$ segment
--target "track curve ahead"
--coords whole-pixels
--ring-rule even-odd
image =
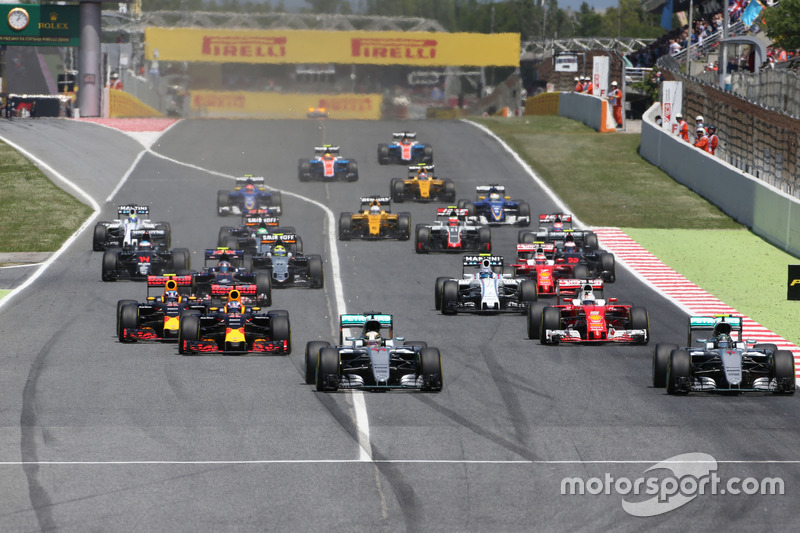
[[[434,277],[460,274],[460,255],[415,255],[412,242],[331,242],[329,216],[310,199],[337,213],[357,209],[360,195],[388,194],[390,178],[405,174],[402,166],[378,166],[375,148],[395,131],[415,128],[421,141],[432,143],[438,175],[455,179],[459,198],[471,198],[476,184],[503,182],[511,195],[529,200],[534,213],[553,211],[556,205],[491,137],[469,124],[454,122],[183,121],[170,129],[142,156],[142,146],[119,132],[69,120],[0,123],[0,133],[64,173],[102,204],[100,219],[112,219],[117,201],[149,203],[154,219],[171,221],[174,245],[194,250],[193,266],[202,265],[202,249],[214,246],[219,227],[232,221],[214,214],[216,191],[231,186],[230,175],[266,175],[268,185],[286,191],[282,221],[297,227],[307,253],[322,253],[326,260],[326,289],[274,291],[274,307],[290,310],[294,351],[289,357],[180,357],[174,345],[122,345],[113,338],[116,300],[145,297],[143,284],[100,282],[100,254],[91,251],[91,234],[87,230],[28,288],[0,311],[0,421],[0,487],[3,530],[196,530],[475,531],[698,529],[792,528],[798,496],[798,410],[794,398],[764,395],[671,397],[649,386],[652,344],[685,338],[686,315],[621,267],[608,293],[649,309],[653,339],[650,346],[545,347],[526,338],[523,316],[442,316],[433,309]],[[303,383],[303,349],[307,340],[333,340],[342,303],[349,311],[377,310],[395,314],[396,333],[441,348],[445,388],[439,395],[409,392],[321,394]],[[670,471],[645,472],[659,462],[692,451],[711,455],[720,478],[783,478],[786,495],[698,495],[685,486],[685,505],[651,518],[634,517],[623,509],[622,501],[645,501],[651,496],[626,494],[619,478],[665,477]],[[356,183],[302,183],[297,180],[296,162],[322,143],[342,145],[342,155],[358,160],[361,178]],[[561,495],[563,478],[603,479],[610,492]],[[517,230],[493,229],[493,252],[513,259]],[[434,205],[409,203],[392,209],[412,212],[412,224],[433,221]],[[341,296],[334,289],[331,259],[339,255]],[[135,166],[112,201],[103,203],[135,161]]]

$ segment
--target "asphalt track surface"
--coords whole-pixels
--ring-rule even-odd
[[[116,300],[145,297],[143,284],[100,281],[100,253],[91,252],[91,231],[85,231],[32,285],[0,309],[0,524],[4,531],[258,530],[277,531],[588,531],[796,529],[800,463],[797,399],[767,395],[670,397],[650,386],[652,345],[657,342],[678,342],[685,337],[686,315],[620,267],[610,294],[650,310],[651,346],[543,346],[526,338],[523,316],[443,316],[434,310],[433,286],[436,275],[460,275],[460,255],[416,255],[411,242],[337,242],[332,255],[327,216],[319,206],[289,195],[290,191],[325,205],[334,213],[357,210],[360,195],[389,193],[389,178],[405,174],[402,166],[378,166],[375,147],[400,129],[417,129],[420,140],[432,143],[438,175],[455,178],[459,197],[470,198],[477,183],[504,182],[510,194],[528,199],[535,213],[553,211],[555,204],[493,138],[467,123],[449,122],[184,121],[167,131],[155,145],[141,158],[112,202],[104,203],[143,149],[132,138],[106,128],[64,119],[0,123],[0,134],[44,160],[89,193],[104,208],[100,219],[112,219],[117,201],[151,204],[153,218],[172,222],[173,244],[199,252],[214,245],[219,227],[233,220],[215,215],[216,190],[231,187],[231,180],[220,175],[264,174],[269,184],[284,191],[285,223],[296,226],[308,252],[326,257],[326,289],[275,291],[274,307],[290,310],[294,352],[286,357],[181,357],[170,344],[121,345],[114,336]],[[330,259],[339,256],[341,295],[347,311],[384,311],[395,315],[396,333],[440,348],[444,363],[443,392],[319,393],[303,382],[303,350],[307,340],[334,340],[339,312]],[[645,471],[659,462],[687,452],[707,453],[717,461],[721,479],[782,477],[785,496],[700,495],[675,510],[648,519],[625,513],[621,500],[645,501],[650,495],[561,495],[562,478],[662,478],[669,470]],[[361,177],[357,183],[299,183],[296,162],[322,143],[341,144],[343,155],[358,160]],[[517,229],[493,229],[494,253],[513,258]],[[412,223],[433,221],[434,205],[407,203],[392,208],[412,212]]]

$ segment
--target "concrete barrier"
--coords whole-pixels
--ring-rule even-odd
[[[688,187],[708,200],[740,223],[748,227],[756,234],[790,254],[800,257],[800,203],[797,199],[758,179],[670,134],[655,123],[655,116],[660,114],[660,104],[656,103],[643,115],[640,155],[663,170],[678,182]]]
[[[559,99],[558,115],[582,122],[587,125],[600,132],[611,132],[616,131],[607,101],[601,97],[578,93],[562,92]]]

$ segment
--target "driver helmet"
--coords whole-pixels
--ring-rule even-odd
[[[247,183],[245,186],[245,192],[247,193],[251,193],[255,192],[255,187],[253,183]]]
[[[231,264],[229,262],[225,261],[220,261],[220,262],[217,267],[217,271],[221,273],[227,273],[229,272],[231,268]]]
[[[142,250],[150,250],[152,249],[152,245],[149,241],[145,240],[139,242],[139,249]]]
[[[380,214],[381,210],[379,205],[372,205],[371,207],[370,205],[369,213],[373,215],[375,215]]]
[[[139,220],[137,216],[135,211],[131,211],[129,215],[128,221],[129,223],[138,224]]]
[[[459,218],[457,217],[449,217],[448,220],[448,225],[454,227],[459,225]]]
[[[581,300],[582,305],[594,305],[596,300],[596,299],[593,293],[589,292],[589,293],[584,292],[583,296]]]
[[[545,264],[546,264],[547,260],[547,258],[545,254],[544,254],[542,250],[537,250],[537,251],[534,256],[534,264],[540,265]]]
[[[489,198],[492,200],[498,200],[500,199],[500,195],[497,191],[493,189],[490,193]]]
[[[481,267],[479,274],[480,279],[491,278],[493,274],[493,273],[490,267]]]
[[[375,331],[368,331],[365,336],[366,340],[365,344],[368,346],[381,346],[382,338],[379,332]]]
[[[236,300],[230,300],[227,304],[225,309],[227,313],[242,313],[242,305],[240,301]]]
[[[287,254],[285,247],[281,245],[276,245],[272,251],[272,255],[279,257],[285,257]]]
[[[162,302],[169,303],[180,303],[180,296],[177,290],[166,290],[162,296]]]
[[[571,240],[567,240],[564,244],[564,250],[567,252],[572,252],[576,251],[577,247],[575,242]]]
[[[422,169],[418,174],[418,178],[421,179],[428,179],[428,174],[426,170]]]
[[[717,346],[720,348],[726,348],[733,347],[733,340],[731,336],[727,334],[722,334],[717,337]]]

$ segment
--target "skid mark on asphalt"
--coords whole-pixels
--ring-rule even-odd
[[[638,243],[618,228],[593,228],[603,247],[614,254],[617,261],[625,266],[640,278],[656,288],[690,314],[697,315],[728,314],[742,317],[743,327],[742,338],[756,338],[763,343],[773,343],[780,349],[790,350],[794,353],[796,374],[800,374],[798,367],[800,360],[800,348],[708,293],[662,262]]]

